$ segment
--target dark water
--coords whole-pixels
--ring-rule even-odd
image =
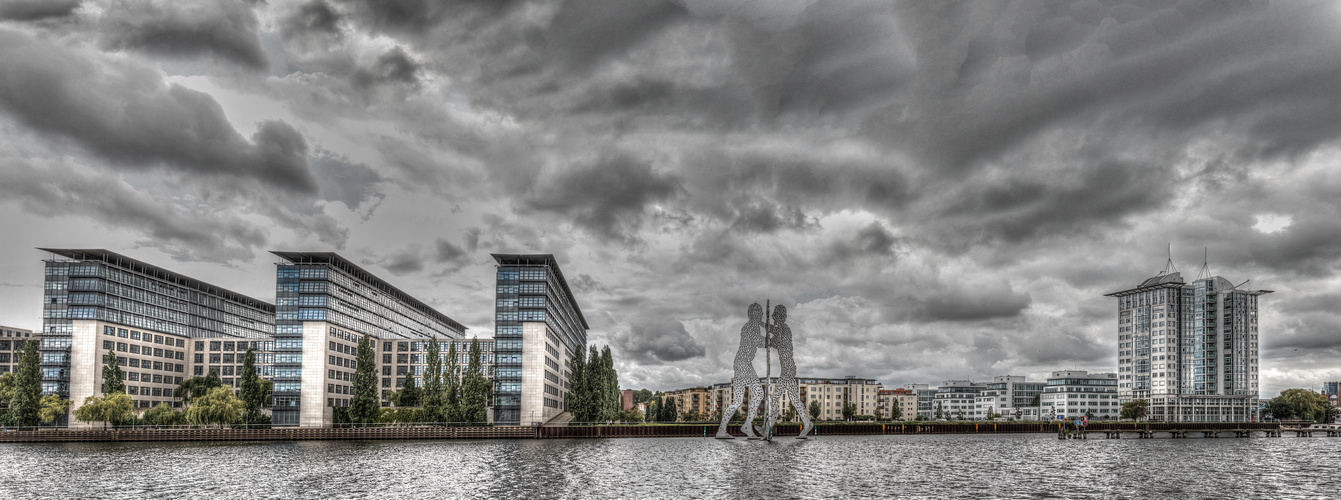
[[[1341,487],[1333,478],[1340,464],[1341,438],[1159,439],[1060,441],[1050,434],[1008,435],[834,436],[802,441],[787,439],[772,443],[686,438],[586,440],[297,442],[293,443],[124,443],[0,444],[0,498],[170,498],[197,497],[268,498],[1116,498],[1338,498]]]

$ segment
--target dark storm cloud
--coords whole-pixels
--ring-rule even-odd
[[[350,162],[348,158],[326,151],[320,151],[310,159],[311,170],[317,181],[320,195],[323,199],[342,202],[351,210],[357,210],[362,203],[372,198],[380,199],[385,196],[380,192],[378,185],[384,181],[376,172],[364,164]]]
[[[83,0],[0,0],[0,19],[22,21],[31,21],[69,16],[80,6]]]
[[[253,178],[282,189],[300,193],[314,193],[319,189],[306,163],[308,147],[302,135],[290,125],[279,121],[262,121],[248,142],[228,123],[219,104],[210,95],[173,84],[166,84],[154,70],[128,61],[93,56],[51,44],[14,31],[0,30],[0,108],[34,129],[67,139],[88,151],[125,168],[141,170],[162,167],[186,173],[227,178]]]
[[[639,317],[633,319],[627,329],[615,333],[609,340],[612,348],[637,361],[646,363],[669,362],[676,362],[703,356],[705,351],[686,330],[680,321],[662,317]]]
[[[186,2],[175,0],[117,0],[108,5],[98,23],[102,35],[102,45],[107,48],[136,50],[160,56],[183,57],[209,56],[255,69],[263,69],[269,65],[258,36],[259,22],[253,8],[253,2],[241,0],[223,0],[211,2]]]
[[[464,250],[458,245],[443,239],[439,239],[435,241],[435,260],[440,263],[457,262],[468,260],[470,254]]]
[[[405,87],[408,91],[419,87],[419,80],[420,65],[410,58],[408,54],[400,47],[396,47],[380,55],[371,67],[358,69],[351,75],[354,86],[365,91],[374,87],[391,85]]]
[[[346,7],[353,15],[357,16],[375,32],[383,32],[397,34],[418,34],[431,29],[453,17],[469,17],[481,15],[490,15],[505,11],[517,2],[509,0],[337,0],[338,3]]]
[[[627,242],[636,240],[648,205],[672,197],[679,188],[676,180],[653,169],[651,164],[625,153],[607,153],[590,163],[556,173],[552,179],[536,185],[533,192],[525,201],[524,208],[564,215],[580,226],[596,235],[610,240]]]
[[[143,233],[146,237],[139,245],[158,248],[182,260],[225,262],[253,257],[254,250],[267,242],[266,231],[242,219],[187,204],[170,202],[133,189],[115,176],[78,169],[62,163],[35,165],[21,158],[3,158],[6,168],[0,170],[0,192],[5,200],[18,202],[26,212],[50,216],[85,216],[119,230],[128,229]]]
[[[282,21],[281,32],[286,38],[292,39],[307,36],[317,36],[336,40],[343,38],[342,25],[343,16],[324,0],[312,0],[304,3]]]

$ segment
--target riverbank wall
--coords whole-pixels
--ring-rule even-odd
[[[426,440],[449,439],[519,439],[715,437],[718,426],[711,424],[679,424],[675,425],[589,425],[544,427],[510,426],[466,427],[409,426],[315,429],[293,428],[259,429],[160,429],[140,428],[97,430],[48,429],[33,431],[0,431],[0,443],[37,442],[180,441],[292,441],[315,440]],[[1062,423],[995,423],[991,422],[931,423],[841,423],[817,425],[812,436],[855,435],[1058,433]],[[1280,429],[1276,423],[1230,423],[1202,424],[1152,423],[1093,423],[1086,431],[1167,431],[1188,429],[1263,431]],[[782,425],[775,426],[774,436],[789,437],[799,435],[800,425]],[[737,424],[730,431],[733,436],[743,437]]]

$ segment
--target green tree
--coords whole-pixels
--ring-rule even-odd
[[[395,404],[400,407],[414,407],[419,406],[421,397],[420,391],[418,387],[413,373],[411,371],[405,378],[403,388],[397,392],[395,399]]]
[[[41,408],[39,411],[39,418],[43,424],[51,423],[66,414],[72,402],[59,395],[52,394],[41,397]]]
[[[586,372],[583,378],[584,383],[583,390],[586,395],[584,412],[587,421],[594,422],[604,421],[603,407],[604,385],[603,364],[596,346],[592,345],[590,349],[590,354],[585,364]]]
[[[259,424],[263,419],[262,408],[265,404],[269,394],[264,388],[255,365],[255,354],[253,349],[249,346],[244,355],[240,385],[239,395],[244,404],[244,413],[243,422],[249,424]]]
[[[994,409],[994,405],[989,405],[989,408],[987,414],[987,418],[990,422],[990,420],[994,420],[995,416]]]
[[[1122,404],[1120,410],[1120,418],[1127,419],[1137,420],[1144,418],[1148,415],[1148,401],[1144,399],[1136,399]]]
[[[851,421],[855,417],[857,408],[855,404],[846,403],[842,405],[842,415],[843,419],[847,421]]]
[[[1092,420],[1094,417],[1093,411],[1088,410],[1085,412],[1085,416],[1087,420]]]
[[[450,422],[461,422],[461,375],[458,362],[459,355],[456,349],[456,343],[452,341],[449,345],[446,363],[444,370],[444,397],[442,414],[445,421]]]
[[[145,411],[142,417],[144,423],[149,425],[164,426],[179,425],[183,419],[183,415],[175,410],[166,403],[160,403]]]
[[[587,423],[593,421],[587,410],[589,398],[587,390],[586,376],[587,370],[585,358],[585,350],[580,349],[573,354],[571,362],[570,387],[567,398],[567,408],[574,422]],[[651,419],[659,420],[659,415]]]
[[[891,405],[890,417],[891,421],[895,421],[902,420],[903,416],[902,411],[899,405],[896,403]]]
[[[371,338],[365,334],[360,340],[357,350],[356,369],[354,377],[352,395],[349,407],[349,419],[358,424],[375,423],[381,415],[380,398],[377,385],[378,379],[375,370],[374,350]]]
[[[196,425],[225,424],[232,424],[241,421],[245,413],[245,403],[235,395],[231,387],[218,387],[201,396],[194,398],[192,405],[186,409],[185,416],[188,421]]]
[[[1030,406],[1033,407],[1041,407],[1041,393],[1035,393],[1032,398]]]
[[[20,357],[14,381],[13,394],[10,401],[10,412],[16,424],[22,426],[35,426],[40,423],[41,391],[38,345],[36,341],[28,340]]]
[[[1324,395],[1302,388],[1285,389],[1267,404],[1266,410],[1272,417],[1282,420],[1288,420],[1295,419],[1319,422],[1330,422],[1334,412]]]
[[[102,422],[105,430],[108,423],[118,423],[129,419],[134,416],[134,408],[133,403],[129,395],[123,392],[114,392],[103,397],[93,396],[86,397],[82,406],[74,410],[74,415],[78,420],[86,422]]]
[[[936,420],[940,420],[946,417],[943,408],[943,402],[937,402],[935,412],[935,416]]]
[[[963,421],[964,419],[964,411],[961,409],[957,411],[957,420],[959,421]]]
[[[1014,414],[1014,420],[1018,421],[1022,419],[1022,414],[1023,414],[1022,410],[1023,409],[1017,408]]]
[[[183,403],[189,405],[194,397],[202,396],[210,390],[221,386],[221,381],[218,375],[217,370],[211,369],[208,376],[195,376],[183,380],[179,384],[174,394],[183,401]]]
[[[427,360],[425,366],[423,396],[423,407],[425,419],[431,422],[437,422],[442,421],[443,407],[442,366],[438,339],[429,339],[426,351]]]
[[[813,421],[819,419],[821,412],[821,408],[820,404],[818,400],[811,400],[808,407],[808,411]]]
[[[659,399],[653,399],[646,402],[646,413],[644,420],[648,422],[659,421],[659,416],[660,408]]]
[[[679,414],[677,400],[674,398],[666,398],[663,403],[662,410],[663,413],[659,419],[659,421],[670,422],[676,422],[679,418]]]
[[[13,397],[16,384],[16,375],[12,372],[0,373],[0,407],[8,408],[10,401]]]
[[[633,401],[635,405],[639,403],[644,403],[650,400],[654,393],[651,391],[644,388],[634,392]]]
[[[103,380],[102,391],[103,395],[119,392],[125,392],[124,376],[118,362],[115,351],[109,350],[104,357],[104,365],[102,369]]]
[[[614,365],[612,354],[610,349],[607,345],[602,348],[601,355],[602,369],[605,384],[603,393],[604,401],[603,407],[605,416],[605,420],[616,420],[617,414],[621,411],[620,402],[620,392],[617,372]]]
[[[463,377],[462,416],[464,421],[470,423],[482,423],[487,421],[487,405],[491,395],[492,386],[488,378],[484,376],[482,367],[483,355],[478,339],[473,337],[468,356],[468,364]]]
[[[788,422],[795,422],[798,416],[796,411],[794,407],[790,406],[782,413],[782,420]],[[715,422],[720,422],[720,415],[716,418],[711,420]]]

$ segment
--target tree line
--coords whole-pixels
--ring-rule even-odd
[[[473,339],[468,350],[466,367],[460,367],[455,343],[450,343],[444,360],[438,340],[428,340],[422,387],[418,386],[413,373],[407,373],[404,384],[399,390],[391,392],[387,399],[396,407],[382,408],[374,359],[375,351],[372,337],[365,335],[360,341],[357,351],[357,361],[352,390],[353,396],[348,407],[337,407],[334,411],[334,423],[360,425],[375,423],[453,423],[476,424],[487,422],[487,409],[492,392],[492,382],[484,375],[483,364],[484,354],[477,338]]]
[[[586,423],[642,421],[641,415],[633,411],[625,411],[621,408],[619,383],[610,348],[606,346],[599,351],[593,344],[585,360],[582,353],[576,353],[571,362],[571,372],[566,404],[567,410],[572,416],[572,422]]]

